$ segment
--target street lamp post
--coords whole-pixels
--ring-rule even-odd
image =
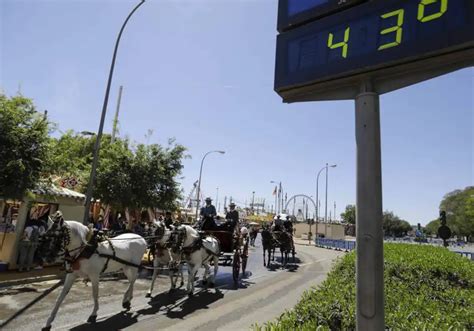
[[[119,33],[116,41],[109,74],[102,110],[99,127],[94,148],[93,159],[89,181],[87,190],[86,194],[85,209],[84,214],[83,223],[87,223],[89,219],[89,214],[93,188],[95,179],[101,140],[103,129],[107,108],[109,96],[110,89],[112,80],[116,57],[120,40],[125,27],[128,22],[130,18],[134,13],[146,0],[141,0],[139,4],[133,9],[127,17],[122,26]]]
[[[198,184],[197,191],[197,195],[196,202],[197,200],[196,207],[196,219],[197,221],[199,209],[200,203],[200,198],[199,200],[201,182],[202,174],[203,163],[205,159],[207,156],[208,155],[212,153],[216,153],[225,154],[225,151],[208,151],[203,157],[201,162],[199,179]]]
[[[254,205],[255,191],[253,191],[252,194],[252,202],[251,209],[253,215],[254,213]]]
[[[270,183],[277,184],[278,184],[277,193],[275,196],[275,215],[279,213],[279,209],[278,206],[280,202],[279,196],[281,193],[281,187],[282,185],[280,180],[280,182],[274,181],[270,181]]]
[[[219,187],[217,187],[216,190],[216,199],[215,206],[217,206],[217,212],[219,212],[218,201]]]
[[[316,192],[316,201],[317,205],[316,214],[316,223],[319,219],[319,208],[320,210],[319,201],[319,175],[320,175],[322,171],[326,169],[326,215],[327,217],[327,175],[328,163],[326,163],[326,165],[322,168],[319,171],[317,175]],[[329,167],[332,167],[333,168],[337,166],[338,165],[334,164]],[[325,216],[325,222],[327,219]]]

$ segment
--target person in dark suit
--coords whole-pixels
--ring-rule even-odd
[[[205,231],[208,230],[213,230],[216,228],[216,224],[214,219],[217,215],[216,208],[212,204],[212,199],[208,197],[209,198],[205,198],[206,206],[202,207],[200,211],[201,223],[201,227],[200,225],[201,230]]]
[[[224,229],[230,232],[234,232],[235,228],[238,224],[239,220],[239,214],[237,210],[235,210],[235,203],[231,202],[229,206],[230,210],[230,211],[227,212],[226,217],[226,221],[223,225]]]
[[[174,222],[172,217],[172,213],[168,211],[167,211],[165,215],[164,224],[165,222],[165,227],[171,230]]]

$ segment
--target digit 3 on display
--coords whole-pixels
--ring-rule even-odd
[[[470,54],[462,59],[472,59],[474,41],[474,0],[389,0],[357,1],[303,0],[280,0],[280,10],[287,9],[279,18],[279,30],[283,32],[278,36],[275,84],[275,90],[287,101],[292,102],[291,94],[287,91],[320,83],[361,74],[370,74],[374,80],[391,79],[383,76],[383,69],[390,68],[388,75],[401,75],[406,67],[402,65],[449,54],[469,50]],[[331,11],[338,2],[350,7],[317,19],[311,22],[309,16]],[[312,88],[306,88],[303,92],[311,94]],[[438,61],[435,65],[439,68],[443,63]],[[345,98],[353,98],[349,93]],[[466,66],[464,62],[460,67]]]

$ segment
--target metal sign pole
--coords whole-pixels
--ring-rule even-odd
[[[372,91],[369,85],[364,84],[362,91],[355,99],[356,113],[357,175],[356,239],[357,243],[356,278],[356,315],[357,331],[384,330],[384,294],[383,255],[382,210],[381,148],[380,135],[379,94],[367,91]]]

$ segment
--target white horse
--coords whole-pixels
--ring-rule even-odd
[[[172,250],[175,252],[180,252],[184,261],[187,263],[188,273],[187,291],[189,296],[192,296],[194,292],[194,282],[197,272],[201,266],[204,266],[205,270],[203,281],[211,287],[213,286],[218,269],[218,260],[220,253],[220,246],[218,240],[211,236],[201,237],[197,230],[190,226],[186,225],[181,225],[172,234],[173,237],[171,241]],[[212,259],[214,266],[214,272],[213,276],[210,280],[210,265],[209,263]]]
[[[122,270],[129,281],[129,285],[124,295],[122,303],[123,308],[130,309],[134,283],[138,276],[138,269],[147,246],[146,241],[139,235],[128,233],[98,243],[96,248],[87,245],[87,237],[90,232],[89,228],[77,221],[64,221],[61,214],[55,216],[54,222],[50,222],[46,236],[45,256],[47,261],[54,261],[61,251],[65,251],[66,268],[68,272],[61,292],[43,330],[49,330],[61,304],[75,281],[79,277],[84,277],[91,280],[94,304],[93,310],[87,321],[93,323],[97,319],[100,274],[106,271],[111,272]],[[107,257],[100,256],[98,254],[117,257],[122,263]],[[91,253],[89,258],[83,258],[87,253]]]
[[[171,236],[171,230],[168,229],[162,221],[154,221],[152,228],[153,234],[156,238],[156,245],[154,245],[154,258],[153,263],[154,269],[151,284],[146,296],[146,297],[150,297],[153,290],[155,281],[158,273],[158,267],[161,265],[165,265],[169,267],[169,275],[171,283],[171,287],[169,291],[171,292],[175,290],[178,277],[182,278],[181,279],[180,287],[184,284],[180,253],[174,253],[167,247]],[[175,277],[175,270],[177,271],[177,275]]]

